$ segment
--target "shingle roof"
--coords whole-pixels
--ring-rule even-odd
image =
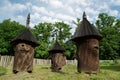
[[[21,32],[18,36],[11,41],[11,44],[15,45],[21,42],[24,42],[29,44],[35,47],[39,45],[39,43],[32,34],[29,29],[30,28],[27,28]]]
[[[54,52],[58,51],[63,52],[65,51],[65,48],[62,46],[56,41],[52,48],[48,51],[50,52]]]
[[[83,14],[83,19],[80,24],[80,26],[78,26],[76,30],[72,39],[74,41],[79,38],[83,38],[90,37],[90,36],[95,38],[99,40],[103,39],[102,38],[102,36],[95,27],[91,24],[90,23],[87,19],[85,12]]]

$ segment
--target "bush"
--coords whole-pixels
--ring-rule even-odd
[[[6,68],[2,66],[0,66],[0,76],[3,75],[7,74],[6,73]]]

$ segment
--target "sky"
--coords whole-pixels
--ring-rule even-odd
[[[6,19],[9,19],[14,20],[24,25],[26,24],[26,18],[29,12],[31,16],[31,18],[30,27],[34,27],[32,26],[36,25],[41,22],[51,22],[53,23],[59,21],[63,21],[71,26],[72,28],[71,32],[74,32],[76,27],[72,22],[74,20],[75,22],[76,18],[80,18],[82,21],[82,16],[84,11],[86,12],[87,18],[90,22],[90,23],[94,24],[95,22],[98,18],[99,13],[106,13],[111,16],[115,16],[116,18],[120,19],[120,0],[0,0],[0,22],[1,22]]]

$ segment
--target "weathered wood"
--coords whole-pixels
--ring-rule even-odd
[[[51,62],[51,69],[54,71],[58,71],[62,69],[62,65],[63,67],[66,63],[66,56],[64,54],[60,53],[56,53],[52,55]]]
[[[30,45],[24,43],[20,43],[16,45],[16,49],[14,59],[13,72],[15,73],[19,71],[25,71],[32,72],[33,68],[33,64],[34,52],[34,48]]]
[[[99,41],[103,38],[102,36],[94,26],[94,25],[91,24],[87,19],[85,12],[83,14],[83,19],[80,24],[77,28],[73,37],[72,40],[73,41],[76,43],[77,49],[77,53],[76,51],[78,62],[78,67],[77,65],[78,69],[78,72],[85,71],[83,72],[90,73],[97,73],[99,70]]]
[[[78,65],[77,63],[78,67],[77,65],[78,71],[79,72],[83,72],[81,71],[88,73],[97,73],[99,70],[99,41],[96,39],[89,39],[85,40],[81,42],[77,43],[77,55]]]

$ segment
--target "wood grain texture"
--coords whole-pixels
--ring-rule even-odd
[[[51,62],[51,69],[55,71],[58,71],[62,69],[62,65],[63,67],[66,63],[66,56],[64,54],[60,53],[56,53],[52,55]]]
[[[83,72],[81,71],[88,73],[97,73],[99,70],[99,41],[96,39],[88,39],[86,40],[81,43],[81,42],[77,44],[77,50],[76,54],[77,54],[78,65],[77,66],[78,72]]]

